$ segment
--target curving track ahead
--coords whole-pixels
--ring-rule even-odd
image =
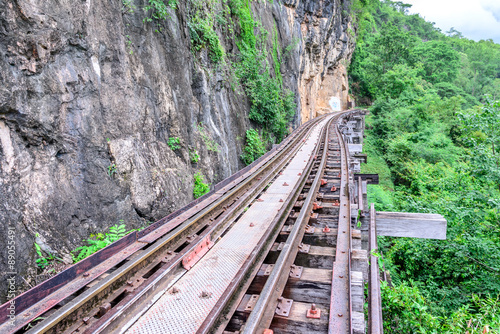
[[[364,332],[363,299],[363,273],[352,270],[353,248],[361,248],[361,231],[353,229],[351,221],[351,204],[356,201],[348,150],[338,126],[358,110],[354,110],[317,118],[301,126],[280,145],[251,165],[216,186],[212,192],[140,232],[135,232],[16,298],[18,309],[15,327],[6,321],[0,327],[0,333],[106,333],[110,332],[135,333],[341,333]],[[0,306],[0,314],[5,320],[8,303]],[[366,262],[366,251],[360,260]]]

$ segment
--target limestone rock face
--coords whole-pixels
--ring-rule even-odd
[[[0,233],[6,237],[9,226],[15,230],[17,283],[21,289],[35,283],[35,240],[63,258],[92,233],[101,232],[122,220],[131,229],[164,216],[192,200],[193,174],[200,170],[212,184],[224,179],[242,167],[240,156],[246,129],[251,125],[248,120],[249,102],[241,90],[233,90],[225,68],[212,65],[206,51],[192,53],[187,22],[186,1],[178,1],[177,10],[170,9],[170,17],[160,23],[143,23],[145,0],[132,0],[135,10],[129,11],[120,0],[99,1],[93,0],[0,0],[0,147]],[[252,3],[253,13],[268,31],[276,29],[281,47],[289,46],[290,55],[281,67],[284,85],[296,93],[297,112],[292,127],[329,110],[329,99],[333,96],[339,97],[345,107],[348,98],[346,69],[353,49],[347,3],[324,0],[275,0]],[[7,237],[1,239],[0,271],[8,272]],[[236,41],[220,37],[227,54],[237,52]],[[172,150],[167,143],[170,137],[179,137],[181,149]],[[189,151],[197,151],[200,157],[198,163],[191,163]]]

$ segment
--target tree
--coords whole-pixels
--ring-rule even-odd
[[[458,52],[451,47],[448,43],[441,41],[434,41],[436,40],[418,44],[412,51],[412,55],[416,63],[421,63],[424,71],[424,79],[432,83],[451,82],[457,77],[459,65],[460,65]]]
[[[500,101],[493,101],[487,97],[486,103],[478,113],[460,114],[464,135],[464,140],[471,148],[471,167],[475,175],[481,176],[496,183],[500,190],[500,158],[499,154],[500,140]]]

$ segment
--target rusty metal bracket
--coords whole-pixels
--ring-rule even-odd
[[[277,251],[282,251],[284,247],[285,243],[286,242],[280,242],[277,247]]]
[[[307,234],[313,234],[315,231],[315,227],[308,225],[306,225],[305,232]]]
[[[289,233],[292,229],[293,225],[284,225],[281,231],[283,233]]]
[[[213,243],[210,239],[210,235],[207,235],[196,247],[193,251],[189,253],[183,258],[182,262],[182,266],[187,270],[191,269],[194,265],[196,263],[206,254],[213,245]]]
[[[267,264],[263,275],[265,276],[269,276],[271,273],[274,267],[274,264]]]
[[[310,247],[310,245],[309,244],[305,244],[301,243],[300,245],[299,243],[298,249],[300,253],[309,253]]]
[[[290,313],[291,308],[293,303],[293,300],[292,299],[288,299],[281,297],[279,297],[278,300],[278,304],[275,313],[277,314],[276,315],[288,317]]]
[[[259,297],[259,295],[254,295],[256,294],[252,295],[251,296],[246,306],[245,307],[245,312],[251,312],[254,308],[255,304],[256,304]]]
[[[303,270],[303,267],[301,266],[292,265],[290,271],[289,277],[292,278],[300,278],[302,274]]]

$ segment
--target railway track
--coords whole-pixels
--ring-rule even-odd
[[[0,325],[0,333],[248,333],[364,333],[363,296],[363,277],[367,280],[367,274],[353,269],[351,261],[360,261],[354,268],[364,268],[361,262],[366,261],[366,251],[361,250],[362,231],[352,225],[353,201],[362,209],[353,186],[348,150],[338,126],[352,111],[315,119],[301,126],[280,145],[252,164],[216,186],[212,192],[140,232],[135,232],[16,298],[17,311],[15,326],[7,321]],[[6,319],[8,303],[0,306],[0,316]]]

